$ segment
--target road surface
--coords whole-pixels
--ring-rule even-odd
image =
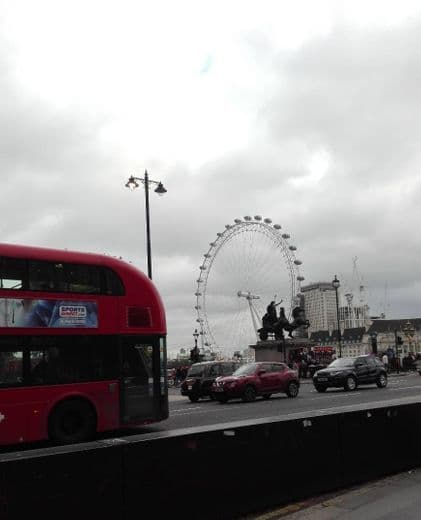
[[[331,389],[323,394],[316,391],[311,383],[302,383],[298,398],[290,398],[279,394],[272,396],[270,400],[263,400],[258,397],[254,403],[244,403],[240,400],[234,400],[224,404],[204,399],[192,404],[187,397],[181,396],[178,389],[170,389],[170,418],[156,425],[151,426],[148,431],[181,429],[180,428],[211,425],[240,420],[278,416],[283,416],[299,412],[330,410],[347,405],[376,402],[405,397],[421,396],[421,377],[417,373],[408,375],[399,375],[390,377],[387,388],[379,389],[374,385],[359,387],[356,391],[346,392],[342,389]]]

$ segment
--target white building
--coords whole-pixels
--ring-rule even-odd
[[[304,306],[306,317],[310,323],[309,334],[315,331],[330,330],[337,328],[336,301],[335,289],[332,286],[331,282],[318,282],[301,287],[301,291],[304,297]]]
[[[368,327],[370,323],[369,310],[368,305],[355,306],[351,304],[352,305],[342,306],[339,309],[340,325],[342,329],[347,329],[364,327]]]

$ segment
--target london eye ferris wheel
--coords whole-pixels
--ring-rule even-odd
[[[245,349],[249,345],[256,342],[258,336],[257,331],[261,326],[261,319],[269,302],[273,300],[282,301],[286,316],[290,317],[292,309],[299,304],[300,285],[304,278],[300,273],[301,260],[296,258],[296,246],[290,243],[290,235],[284,231],[280,224],[273,224],[271,219],[257,215],[234,220],[234,224],[227,224],[222,232],[217,233],[215,240],[210,243],[199,270],[195,295],[196,299],[195,307],[202,348],[208,348],[228,352]]]

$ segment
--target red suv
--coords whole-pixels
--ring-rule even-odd
[[[289,397],[297,397],[299,390],[299,380],[296,371],[292,370],[286,365],[282,363],[270,362],[261,362],[243,365],[234,372],[232,376],[217,378],[212,387],[212,391],[215,398],[222,403],[226,403],[229,399],[241,397],[245,402],[255,401],[255,397],[259,395],[268,400],[273,393],[285,392]]]

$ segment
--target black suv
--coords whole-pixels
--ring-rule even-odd
[[[239,367],[238,363],[232,362],[204,362],[193,364],[190,368],[186,377],[181,386],[181,394],[189,397],[190,401],[197,402],[202,397],[209,397],[213,398],[212,389],[213,383],[217,377],[231,375]]]
[[[342,387],[346,390],[352,391],[356,389],[359,384],[376,384],[380,388],[385,388],[387,385],[387,373],[383,364],[377,357],[370,355],[366,355],[355,358],[339,358],[332,362],[326,369],[318,370],[313,377],[313,382],[315,387],[318,392],[325,392],[328,387]]]

